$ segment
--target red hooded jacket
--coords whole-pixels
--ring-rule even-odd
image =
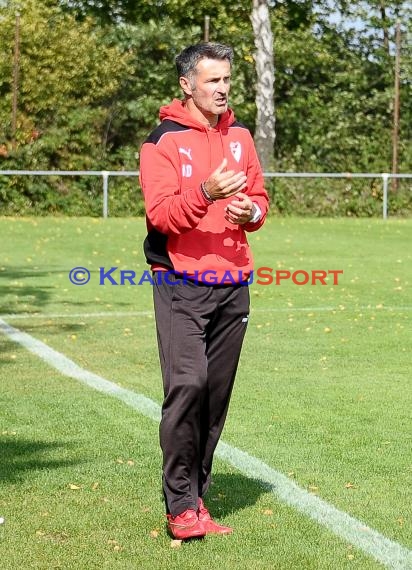
[[[172,103],[160,109],[161,124],[152,132],[142,146],[140,156],[140,180],[145,200],[148,234],[144,246],[147,261],[155,269],[172,269],[179,273],[198,278],[204,272],[211,271],[220,280],[228,271],[236,282],[248,279],[253,266],[253,257],[244,231],[255,231],[263,225],[267,212],[269,202],[253,140],[247,128],[235,121],[234,112],[229,109],[221,116],[215,128],[211,128],[194,119],[180,100],[174,99]],[[199,187],[221,163],[225,156],[228,162],[227,169],[244,172],[247,176],[247,188],[243,190],[260,209],[261,215],[259,221],[242,225],[229,223],[225,218],[225,207],[235,196],[209,203]]]

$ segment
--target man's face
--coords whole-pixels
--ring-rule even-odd
[[[231,69],[230,62],[226,60],[205,59],[200,60],[196,67],[196,71],[190,79],[190,81],[185,78],[180,78],[186,81],[181,84],[186,94],[191,95],[192,103],[208,120],[224,113],[228,107],[228,96],[230,88],[230,81]]]

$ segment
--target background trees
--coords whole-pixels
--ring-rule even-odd
[[[2,1],[0,8],[0,168],[51,169],[138,169],[138,148],[148,132],[158,121],[158,107],[179,94],[173,63],[174,56],[188,43],[202,40],[205,15],[211,16],[210,40],[232,44],[236,57],[231,103],[238,119],[255,132],[257,81],[254,36],[251,20],[252,0],[236,0],[227,4],[206,0],[141,0],[36,0]],[[391,171],[394,64],[394,27],[397,17],[402,21],[400,149],[400,171],[412,171],[411,2],[371,0],[356,3],[301,0],[271,2],[269,13],[274,38],[276,139],[272,167],[281,171]],[[0,178],[0,195],[3,211],[20,211],[31,206],[37,211],[50,211],[63,209],[65,194],[77,197],[78,206],[91,205],[84,213],[94,213],[94,198],[100,191],[95,182],[82,180],[72,184],[60,179],[56,183]],[[11,117],[13,53],[17,10],[20,14],[20,46],[17,127],[13,134]],[[134,200],[125,201],[127,212]]]

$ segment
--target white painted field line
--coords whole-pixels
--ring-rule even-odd
[[[123,388],[99,376],[80,367],[71,360],[48,346],[42,342],[27,334],[22,332],[0,319],[0,332],[2,332],[9,338],[27,349],[64,375],[78,380],[99,391],[110,395],[116,397],[135,409],[139,410],[142,414],[159,422],[160,416],[160,409],[159,405],[150,399],[144,396]]]
[[[258,459],[232,446],[221,441],[217,449],[217,456],[233,466],[249,478],[258,479],[273,492],[275,496],[283,502],[308,516],[318,523],[325,526],[340,538],[349,542],[392,570],[412,570],[412,551],[389,539],[361,522],[301,488],[288,478]],[[0,318],[0,331],[10,339],[24,347],[64,375],[75,379],[99,391],[117,398],[150,419],[160,421],[160,406],[151,399],[121,387],[116,384],[80,367],[67,357],[31,336],[17,329]]]
[[[0,319],[11,319],[15,320],[30,319],[62,319],[67,318],[69,319],[74,318],[78,319],[85,318],[117,318],[130,317],[153,316],[154,312],[151,310],[145,310],[141,311],[131,311],[127,312],[123,311],[119,312],[114,311],[112,312],[108,311],[85,313],[34,313],[0,314]]]
[[[326,527],[335,534],[373,557],[387,567],[393,570],[412,570],[412,551],[385,537],[365,524],[323,500],[307,492],[281,473],[273,469],[258,459],[238,449],[224,443],[220,441],[218,449],[220,457],[250,478],[259,479],[283,502],[308,516],[320,524]]]
[[[0,314],[1,319],[19,320],[28,319],[69,319],[74,318],[78,319],[99,318],[113,318],[153,316],[154,312],[151,310],[144,310],[140,311],[108,311],[80,313],[16,313]],[[335,311],[341,313],[346,313],[362,311],[412,311],[412,306],[386,306],[376,307],[368,305],[369,306],[349,307],[301,307],[278,307],[252,308],[252,313],[271,312],[278,313],[301,312],[330,312]]]

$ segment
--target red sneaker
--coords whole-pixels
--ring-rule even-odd
[[[197,513],[193,509],[189,509],[174,517],[170,514],[166,515],[168,520],[168,528],[175,539],[182,540],[193,538],[199,538],[205,536],[206,531],[203,525],[199,520]]]
[[[208,510],[205,506],[202,499],[200,497],[198,500],[198,516],[199,520],[203,525],[206,534],[229,534],[233,532],[233,528],[220,525],[213,520]]]

